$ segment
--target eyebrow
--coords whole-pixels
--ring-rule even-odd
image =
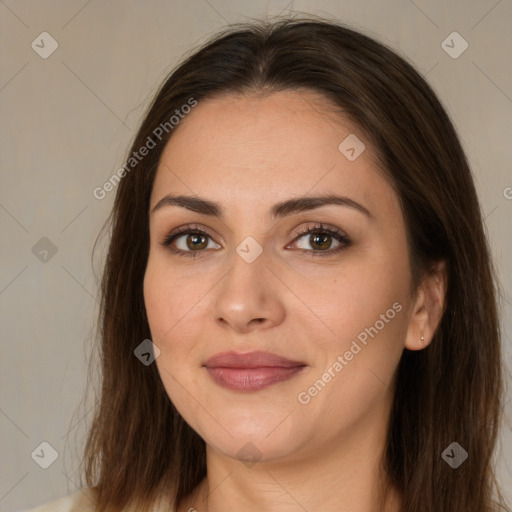
[[[318,196],[293,198],[276,204],[271,208],[269,213],[272,219],[281,218],[292,214],[315,209],[328,205],[335,205],[349,207],[354,209],[364,214],[371,219],[374,219],[373,215],[367,208],[350,198],[345,196],[341,196],[332,194]],[[223,219],[225,211],[223,207],[218,203],[196,196],[176,195],[168,194],[158,201],[151,211],[153,213],[167,206],[175,206],[182,207],[197,213]]]

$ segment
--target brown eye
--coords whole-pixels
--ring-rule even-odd
[[[332,244],[332,236],[328,234],[314,233],[310,236],[310,240],[309,242],[312,247],[324,250],[325,249],[329,249]]]
[[[299,248],[309,252],[313,255],[324,255],[332,254],[352,245],[352,241],[347,235],[340,231],[326,228],[321,225],[309,228],[298,233],[296,240],[305,239],[304,246]],[[333,237],[338,244],[332,249],[331,249]]]
[[[171,251],[180,255],[194,257],[208,247],[209,239],[213,242],[209,234],[202,230],[195,227],[193,228],[188,226],[182,229],[177,232],[173,232],[166,236],[162,243],[164,246],[168,247]],[[216,243],[214,248],[220,248],[220,246]]]
[[[186,245],[189,249],[193,250],[206,248],[208,244],[206,240],[207,236],[197,233],[187,234],[186,241]]]

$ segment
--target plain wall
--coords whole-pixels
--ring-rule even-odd
[[[1,68],[0,73],[0,152],[1,164],[0,219],[2,237],[0,297],[3,336],[1,361],[0,426],[2,445],[0,476],[0,511],[18,511],[50,501],[77,490],[79,457],[90,417],[90,403],[81,403],[87,376],[87,356],[90,352],[96,319],[98,283],[94,276],[91,255],[94,241],[113,204],[115,190],[99,201],[92,192],[101,185],[122,165],[148,99],[181,56],[228,23],[295,11],[334,17],[391,46],[416,66],[427,78],[452,117],[472,165],[492,249],[506,295],[502,315],[506,362],[510,367],[512,284],[511,248],[512,178],[512,79],[510,55],[512,47],[512,2],[491,0],[453,1],[360,0],[330,1],[262,1],[196,0],[185,2],[100,0],[50,1],[7,0],[0,3]],[[508,401],[497,470],[508,498],[512,501],[512,431],[512,401]],[[55,448],[59,458],[47,469],[42,469],[30,456],[43,441]],[[440,45],[455,30],[470,46],[459,58],[452,58]],[[43,59],[30,44],[39,42],[39,52],[51,49],[49,36],[37,37],[47,31],[58,43],[57,51]]]

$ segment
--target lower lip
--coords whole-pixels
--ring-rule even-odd
[[[299,373],[306,366],[298,366],[294,367],[271,367],[249,368],[230,368],[224,367],[206,368],[213,379],[218,385],[232,390],[243,391],[257,391],[265,388],[273,384],[287,380]]]

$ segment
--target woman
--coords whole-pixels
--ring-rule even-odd
[[[493,476],[493,455],[500,424],[502,377],[496,281],[471,172],[452,123],[430,87],[408,63],[381,44],[336,22],[303,18],[235,26],[216,36],[182,63],[163,84],[140,127],[120,179],[111,219],[112,234],[102,285],[101,335],[103,385],[84,455],[86,489],[38,510],[285,511],[399,511],[474,512],[507,510]]]

